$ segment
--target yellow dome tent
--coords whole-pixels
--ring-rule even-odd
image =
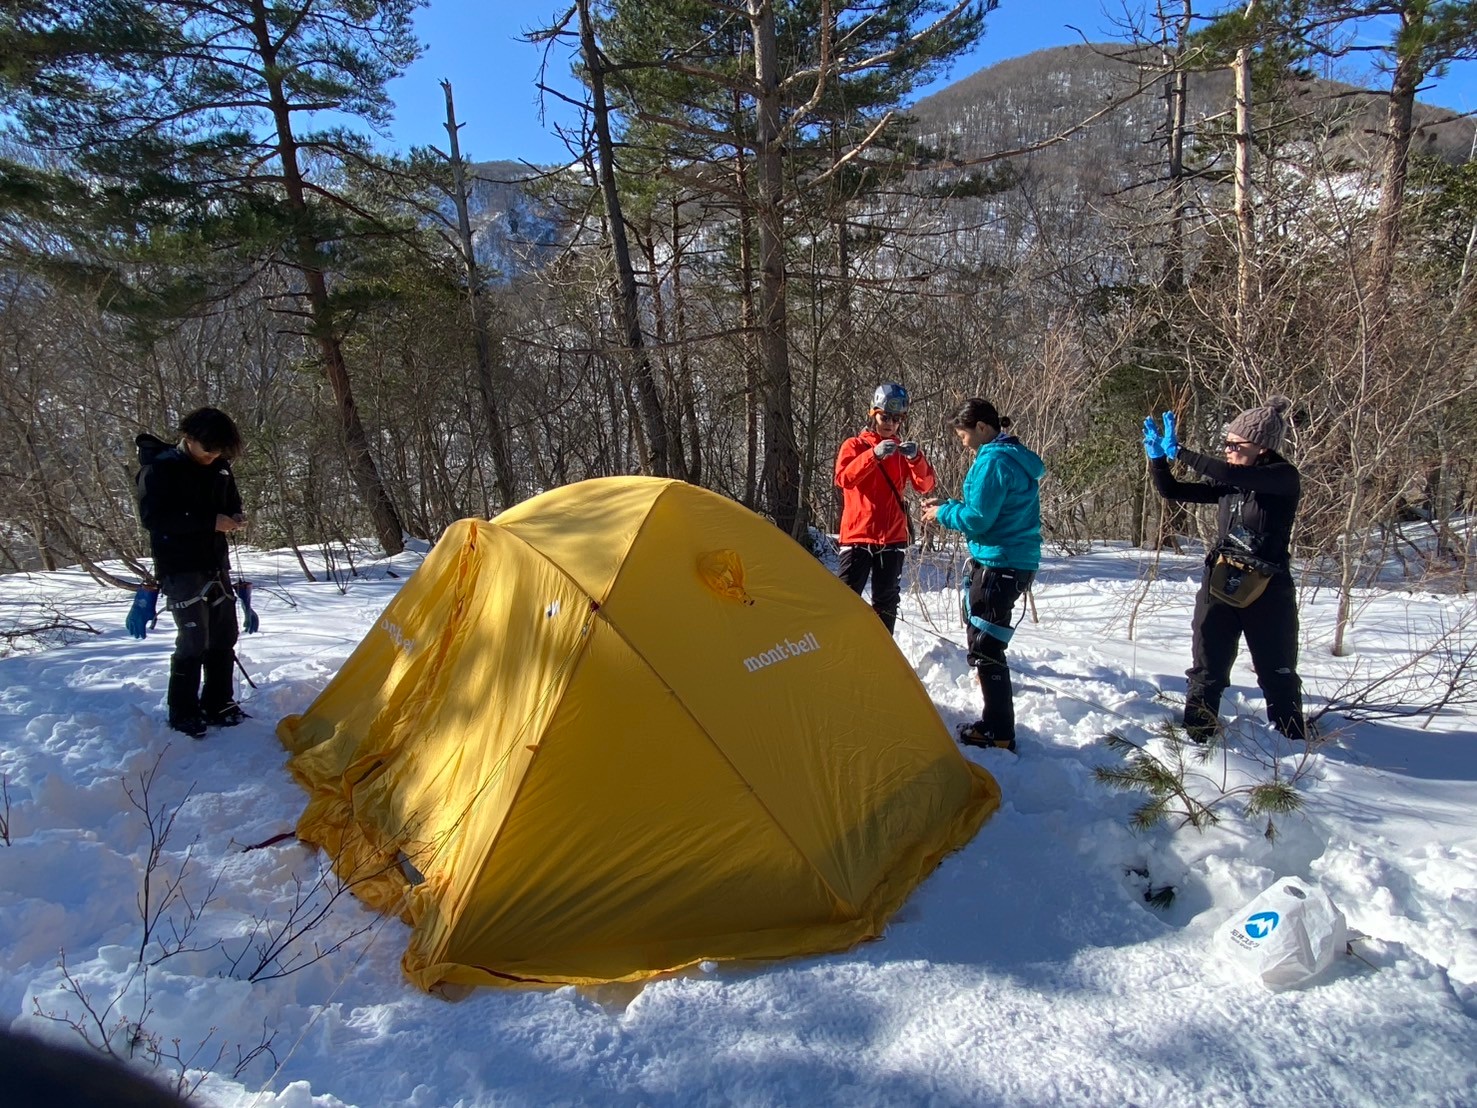
[[[297,835],[326,848],[339,874],[374,908],[402,915],[413,928],[403,967],[416,985],[636,980],[706,959],[755,959],[836,950],[880,934],[888,918],[946,853],[964,844],[1000,802],[995,781],[961,756],[917,677],[871,609],[791,539],[733,501],[679,481],[630,477],[589,480],[540,495],[489,521],[463,520],[451,526],[310,708],[278,725],[293,773],[310,795]]]

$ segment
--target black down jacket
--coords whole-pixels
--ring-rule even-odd
[[[136,439],[140,467],[137,478],[140,518],[150,537],[156,577],[185,572],[210,572],[229,568],[226,534],[216,531],[217,515],[235,516],[242,511],[242,503],[229,462],[220,457],[207,466],[197,463],[184,450],[148,434],[140,434]]]
[[[1181,447],[1177,459],[1190,470],[1209,480],[1194,482],[1176,480],[1166,459],[1151,461],[1151,472],[1157,491],[1167,499],[1184,502],[1218,504],[1217,541],[1206,561],[1222,546],[1244,544],[1255,557],[1289,573],[1290,538],[1300,497],[1300,476],[1297,468],[1273,451],[1262,454],[1252,466],[1236,465]]]

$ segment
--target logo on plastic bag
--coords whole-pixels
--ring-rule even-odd
[[[1249,917],[1243,926],[1248,936],[1253,939],[1260,940],[1266,938],[1277,927],[1280,920],[1278,913],[1271,911],[1263,911]]]
[[[1301,985],[1322,973],[1347,946],[1347,934],[1344,916],[1323,890],[1294,877],[1280,878],[1217,929],[1212,942],[1221,962],[1237,976],[1255,981],[1273,990]]]

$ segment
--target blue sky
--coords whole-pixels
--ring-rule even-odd
[[[460,134],[463,154],[472,160],[515,159],[552,163],[567,156],[548,121],[540,122],[535,89],[542,49],[518,40],[527,29],[548,21],[566,6],[562,0],[434,0],[416,14],[416,29],[426,48],[423,57],[389,88],[397,106],[390,144],[399,149],[430,144],[446,149],[445,104],[439,80],[451,80],[459,118],[465,123]],[[1050,46],[1118,38],[1115,22],[1122,23],[1122,6],[1098,0],[1001,0],[998,10],[987,17],[987,34],[973,54],[959,60],[941,86],[998,61]],[[1465,63],[1422,97],[1425,101],[1462,111],[1477,109],[1477,63]],[[557,50],[550,58],[549,77],[556,86],[569,84],[567,55]],[[570,121],[570,112],[551,100],[552,120]]]

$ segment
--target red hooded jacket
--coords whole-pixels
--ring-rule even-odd
[[[883,544],[906,544],[909,540],[907,518],[899,502],[910,483],[921,495],[931,492],[936,484],[936,473],[921,451],[911,462],[898,451],[884,459],[876,458],[872,449],[886,437],[868,429],[842,443],[836,460],[834,483],[843,490],[843,507],[838,541],[844,546],[858,543]]]

